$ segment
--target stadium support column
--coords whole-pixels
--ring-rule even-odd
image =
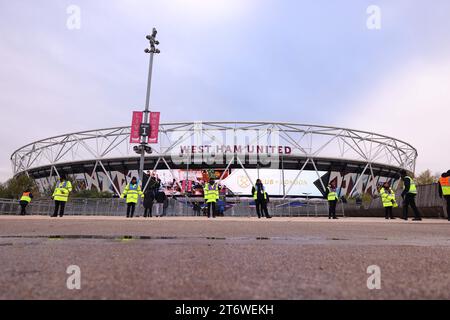
[[[160,44],[156,39],[157,32],[156,28],[153,28],[152,34],[145,37],[150,43],[150,49],[146,48],[145,53],[150,53],[147,89],[145,107],[143,123],[145,125],[149,125],[149,115],[150,111],[149,109],[150,101],[150,97],[152,77],[153,63],[154,54],[159,54],[160,50],[155,47]],[[139,178],[141,184],[143,181],[143,176],[145,156],[146,151],[145,148],[148,143],[148,137],[149,131],[146,136],[141,136],[141,144],[140,153],[141,151],[139,170]]]
[[[281,155],[281,159],[282,175],[282,185],[283,193],[283,197],[286,197],[285,179],[284,162],[284,155]]]
[[[360,176],[357,180],[349,194],[350,198],[351,197],[353,193],[356,189],[363,177],[370,164],[371,163],[367,163],[362,172]]]

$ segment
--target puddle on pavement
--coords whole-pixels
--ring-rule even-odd
[[[353,245],[357,244],[370,245],[390,244],[395,245],[433,246],[437,245],[444,246],[450,246],[449,239],[418,240],[416,239],[405,239],[401,240],[389,239],[384,237],[358,238],[353,239],[340,237],[300,236],[274,236],[270,237],[256,236],[230,236],[226,237],[204,236],[151,236],[129,235],[11,235],[7,236],[0,236],[0,247],[5,247],[17,245],[24,245],[24,243],[33,243],[32,240],[39,240],[55,242],[73,240],[103,240],[122,243],[135,243],[135,241],[159,241],[175,244],[195,242],[207,242],[209,246],[213,242],[229,244],[245,243],[257,241],[266,244],[270,242],[277,243],[299,245],[307,244],[314,245],[334,244]],[[24,240],[17,243],[11,240]]]
[[[122,236],[112,235],[55,235],[43,236],[45,235],[13,235],[9,236],[0,236],[0,240],[3,239],[36,239],[59,240],[115,240],[119,241],[142,240],[182,240],[180,241],[189,240],[203,240],[226,241],[268,241],[272,240],[277,241],[296,241],[321,240],[317,239],[296,237],[223,237],[199,236],[188,237],[190,236],[147,236],[125,235]]]

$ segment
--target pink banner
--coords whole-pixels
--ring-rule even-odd
[[[191,192],[192,190],[193,182],[189,180],[186,187],[186,180],[182,180],[182,190],[186,192]]]
[[[130,143],[140,143],[140,126],[143,120],[143,112],[134,111],[133,114],[131,129],[130,136]]]
[[[160,117],[160,112],[151,112],[150,115],[150,123],[151,129],[150,134],[148,138],[148,143],[151,144],[157,144],[158,142],[159,131]]]

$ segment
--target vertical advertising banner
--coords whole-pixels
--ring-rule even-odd
[[[150,134],[148,138],[148,143],[153,144],[159,143],[158,142],[159,129],[160,119],[160,112],[151,112],[150,115],[150,125],[151,129]]]
[[[191,192],[192,190],[193,182],[191,180],[187,181],[187,182],[186,184],[186,180],[182,180],[182,190],[186,192]]]
[[[143,120],[143,112],[134,111],[133,114],[131,127],[130,138],[130,143],[140,143],[140,126]]]

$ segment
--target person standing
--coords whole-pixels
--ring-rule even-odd
[[[263,216],[264,216],[268,219],[272,218],[269,214],[268,210],[267,205],[270,201],[269,197],[265,189],[265,188],[260,179],[257,179],[254,187],[252,187],[252,192],[253,198],[255,201],[257,215],[259,219]]]
[[[57,217],[59,211],[59,216],[63,218],[66,203],[67,203],[69,195],[72,190],[72,185],[70,181],[67,181],[65,176],[61,174],[60,178],[60,182],[57,185],[54,191],[52,196],[55,202],[55,206],[54,211],[52,217]]]
[[[439,180],[439,195],[440,197],[445,199],[446,203],[446,207],[447,217],[448,221],[450,221],[450,170],[446,171],[448,172],[442,174]]]
[[[153,205],[156,195],[157,191],[158,190],[160,186],[160,182],[153,176],[151,176],[144,194],[144,217],[152,217],[152,213]]]
[[[201,207],[200,205],[196,200],[193,204],[194,217],[195,216],[200,216],[201,214]]]
[[[389,182],[386,181],[380,190],[380,194],[382,203],[384,208],[385,208],[385,219],[395,219],[393,215],[393,208],[398,206],[395,199],[395,193],[390,186]]]
[[[169,198],[166,194],[163,206],[163,214],[161,215],[165,216],[167,215],[167,211],[169,207]],[[170,198],[170,199],[172,203],[172,209],[174,205],[173,202],[174,201],[176,201],[173,198],[173,194]]]
[[[135,210],[136,205],[138,202],[139,196],[144,199],[144,195],[141,190],[141,187],[138,185],[136,177],[133,177],[131,181],[125,188],[121,196],[121,198],[125,198],[126,196],[127,208],[127,218],[133,218]]]
[[[152,217],[152,212],[153,204],[155,197],[155,192],[153,189],[147,188],[147,189],[144,194],[144,203],[143,201],[144,209],[144,218],[151,217]]]
[[[225,202],[220,200],[217,203],[217,214],[219,217],[223,217],[224,216],[225,208]]]
[[[413,179],[409,176],[407,174],[406,170],[401,170],[400,174],[404,184],[404,189],[402,193],[403,203],[403,219],[408,221],[408,208],[410,205],[414,213],[414,217],[413,221],[421,221],[421,214],[417,207],[415,202],[415,198],[417,194],[417,190],[416,185]]]
[[[21,211],[20,215],[26,215],[26,208],[31,201],[33,197],[33,196],[30,189],[28,187],[23,193],[20,199],[19,203],[21,207]]]
[[[215,213],[217,200],[219,199],[219,191],[218,186],[215,182],[211,177],[210,182],[205,184],[204,189],[204,196],[205,202],[207,206],[208,218],[214,218],[216,217]]]
[[[336,216],[336,205],[337,207],[338,198],[336,190],[336,186],[334,182],[330,184],[329,184],[327,188],[326,198],[327,198],[329,206],[329,219],[338,219]]]
[[[155,201],[156,199],[156,210],[155,215],[160,217],[165,216],[166,213],[164,209],[164,205],[166,201],[167,196],[162,188],[161,188],[157,191]]]

